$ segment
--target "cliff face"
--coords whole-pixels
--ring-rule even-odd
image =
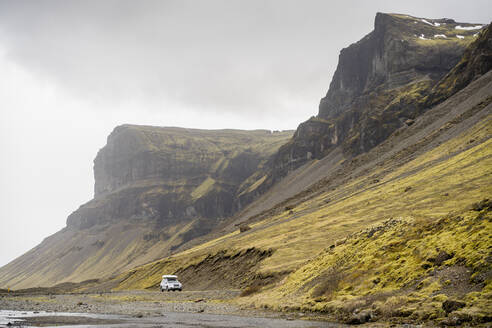
[[[437,80],[449,71],[459,61],[469,38],[457,39],[454,29],[460,24],[448,19],[431,20],[414,18],[406,15],[394,15],[378,13],[375,19],[374,30],[360,41],[342,50],[340,54],[338,66],[326,96],[321,101],[319,109],[319,117],[324,119],[333,118],[348,109],[356,98],[366,93],[395,88],[423,79]]]
[[[95,188],[95,198],[70,215],[67,220],[67,226],[80,229],[87,228],[94,225],[122,220],[146,220],[159,226],[163,226],[197,218],[215,220],[230,216],[242,206],[236,199],[240,187],[249,188],[250,186],[246,180],[291,136],[291,132],[247,131],[222,130],[216,131],[124,125],[116,128],[108,138],[107,145],[99,151],[94,162]],[[215,222],[210,222],[205,226],[212,227]]]
[[[403,15],[377,13],[374,30],[362,39],[341,51],[337,68],[327,93],[320,103],[318,116],[300,124],[291,142],[283,146],[275,157],[271,174],[272,183],[310,160],[323,158],[337,147],[341,147],[347,158],[367,151],[383,141],[395,130],[416,117],[435,103],[428,103],[426,97],[431,94],[433,88],[459,61],[468,45],[477,38],[482,25],[458,23],[450,19],[424,19]]]
[[[75,282],[114,275],[124,270],[169,255],[183,244],[210,231],[225,218],[234,214],[248,199],[239,200],[239,194],[246,190],[253,192],[257,185],[255,175],[278,148],[292,137],[292,131],[271,133],[265,130],[248,131],[232,130],[204,130],[127,125],[116,127],[94,161],[95,189],[95,198],[83,205],[67,218],[67,227],[47,238],[38,246],[0,269],[0,285],[15,288],[46,286],[69,281]]]

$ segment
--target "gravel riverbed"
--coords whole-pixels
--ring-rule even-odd
[[[289,314],[240,308],[229,301],[238,296],[239,291],[194,291],[172,292],[144,291],[124,291],[116,292],[85,294],[40,294],[30,295],[13,293],[0,295],[0,308],[3,312],[5,317],[13,318],[18,317],[20,321],[10,320],[14,326],[40,326],[47,327],[59,325],[67,326],[74,325],[83,325],[89,327],[207,327],[338,327],[342,325],[321,321],[317,321],[305,314]],[[8,319],[4,319],[0,326],[5,325]],[[9,310],[14,312],[6,315]]]

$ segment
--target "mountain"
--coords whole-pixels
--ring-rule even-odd
[[[421,114],[448,98],[476,78],[490,70],[490,46],[487,42],[490,32],[481,24],[458,23],[451,19],[438,19],[418,18],[407,15],[378,13],[375,19],[374,30],[359,41],[342,50],[339,57],[339,62],[326,96],[321,99],[318,115],[300,124],[292,139],[280,148],[268,166],[263,169],[263,183],[256,189],[256,193],[266,193],[263,197],[242,212],[239,220],[248,219],[295,195],[333,173],[339,165],[353,160],[357,155],[365,153],[385,140],[398,129],[411,125]],[[473,47],[467,47],[478,39],[483,40]],[[295,170],[305,165],[307,170]],[[482,30],[488,32],[480,34]]]
[[[45,239],[40,245],[0,269],[0,285],[12,288],[20,288],[34,286],[49,286],[59,282],[69,281],[74,282],[108,276],[167,255],[187,241],[210,231],[225,218],[229,217],[245,205],[239,199],[238,195],[245,191],[254,192],[255,184],[250,177],[265,164],[274,152],[292,136],[291,130],[285,132],[225,130],[204,130],[127,125],[115,128],[108,138],[106,146],[99,151],[94,161],[95,190],[93,199],[68,216],[66,228]]]
[[[321,159],[340,148],[345,159],[363,153],[380,143],[408,121],[414,119],[434,104],[423,101],[440,79],[450,71],[459,61],[468,45],[478,36],[478,32],[483,25],[459,23],[451,19],[430,19],[418,18],[406,15],[377,13],[375,20],[374,30],[359,41],[340,51],[338,65],[326,95],[320,102],[318,115],[301,124],[290,142],[282,147],[276,155],[266,183],[274,184],[288,173],[313,159]]]
[[[103,282],[99,285],[114,289],[152,289],[157,287],[162,272],[178,273],[182,282],[191,289],[242,288],[244,296],[234,300],[239,305],[283,311],[298,310],[332,314],[334,319],[350,323],[384,320],[400,323],[435,321],[440,324],[477,324],[490,322],[490,298],[492,267],[490,255],[492,175],[492,74],[491,68],[492,38],[490,27],[452,23],[456,27],[474,27],[470,42],[448,72],[443,72],[417,96],[409,98],[405,86],[397,103],[416,110],[416,114],[396,127],[388,137],[362,153],[346,153],[345,143],[340,143],[324,157],[308,159],[297,168],[292,168],[272,187],[228,221],[221,231],[208,235],[198,243],[172,256],[135,268]],[[290,141],[272,157],[277,159],[287,147],[295,147],[301,125]],[[425,19],[425,25],[440,23],[436,20]],[[378,111],[369,105],[365,111]],[[314,145],[324,140],[321,134]],[[413,18],[416,26],[422,19]],[[401,15],[388,15],[400,19]]]
[[[39,280],[46,284],[95,278],[99,280],[77,286],[78,290],[156,289],[163,273],[178,274],[186,289],[243,289],[242,296],[233,301],[240,305],[284,311],[297,310],[330,313],[336,320],[352,323],[385,320],[403,324],[433,320],[441,324],[484,323],[490,321],[492,270],[490,251],[492,175],[492,33],[489,26],[456,22],[450,19],[426,19],[397,14],[376,14],[374,31],[341,52],[339,62],[326,96],[321,100],[318,115],[301,124],[295,132],[269,133],[262,131],[211,131],[129,126],[117,127],[95,160],[95,198],[68,217],[67,227],[12,263],[0,269],[0,286],[31,286]]]

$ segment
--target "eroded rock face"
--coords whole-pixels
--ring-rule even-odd
[[[438,80],[448,72],[460,60],[467,43],[458,38],[451,39],[454,28],[460,24],[448,19],[432,20],[414,18],[406,15],[394,15],[380,13],[376,14],[374,30],[364,38],[341,51],[337,68],[327,94],[321,101],[319,109],[319,118],[333,118],[347,109],[358,96],[372,91],[396,88],[421,79],[427,78]],[[441,37],[446,33],[451,34],[448,38]]]
[[[201,218],[217,221],[218,219],[230,216],[242,206],[237,199],[238,189],[250,187],[255,180],[246,181],[278,148],[290,138],[293,132],[286,132],[222,130],[212,131],[189,129],[124,125],[116,128],[108,138],[107,145],[99,151],[94,161],[95,191],[94,199],[83,205],[68,217],[67,226],[82,229],[98,224],[103,224],[121,220],[146,220],[159,226],[170,225],[192,219]]]
[[[413,119],[436,102],[430,104],[426,98],[434,87],[460,60],[467,46],[477,38],[481,27],[474,29],[456,29],[463,27],[477,26],[477,24],[458,23],[450,19],[425,19],[402,15],[377,13],[374,30],[362,39],[341,51],[337,68],[327,93],[320,103],[318,116],[310,119],[299,126],[292,140],[280,149],[273,162],[271,176],[272,183],[310,160],[323,158],[335,148],[340,146],[347,157],[366,152],[384,140],[407,121]]]

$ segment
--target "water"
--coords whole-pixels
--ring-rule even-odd
[[[198,313],[168,312],[160,316],[137,318],[127,316],[85,313],[42,312],[0,310],[0,327],[6,327],[9,322],[15,327],[19,327],[29,317],[70,317],[82,324],[62,326],[58,325],[55,327],[66,327],[91,328],[95,327],[116,328],[150,327],[177,328],[205,328],[222,327],[245,328],[255,327],[274,328],[303,328],[346,327],[345,325],[323,322],[253,317],[248,317],[228,315],[221,315]],[[117,320],[122,323],[115,324],[113,323],[105,324],[84,324],[84,318],[103,320]],[[49,327],[44,324],[43,327]]]
[[[0,327],[7,327],[8,322],[14,326],[22,326],[22,323],[26,321],[26,318],[35,317],[79,317],[95,319],[108,320],[115,320],[124,319],[125,317],[117,315],[98,314],[88,313],[76,313],[56,312],[34,311],[26,311],[4,310],[0,310]],[[95,325],[77,325],[75,326],[81,328],[86,327],[95,327]],[[63,326],[57,325],[56,327],[65,327]],[[72,325],[70,326],[64,326],[67,327],[75,327]],[[29,327],[37,327],[32,325]],[[105,325],[106,328],[110,326]],[[47,327],[45,324],[43,327]]]

